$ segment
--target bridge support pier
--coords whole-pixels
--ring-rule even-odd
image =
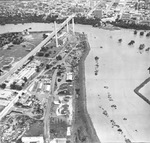
[[[67,20],[67,34],[69,31],[69,22]]]
[[[58,43],[57,30],[56,25],[56,21],[54,21],[55,33],[55,35],[56,47],[58,47]]]
[[[73,33],[73,35],[75,31],[74,26],[74,18],[72,18],[72,23]]]

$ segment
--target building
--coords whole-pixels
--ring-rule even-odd
[[[67,82],[71,82],[73,79],[73,73],[72,72],[68,72],[67,74],[66,72],[66,80]]]
[[[139,22],[139,24],[146,25],[150,26],[150,20],[143,20]]]
[[[121,19],[124,20],[130,20],[131,16],[131,14],[127,13],[123,13]]]
[[[57,138],[53,139],[50,143],[66,143],[67,141],[67,139],[65,138]]]
[[[51,90],[51,85],[45,85],[45,90],[46,92],[50,92]]]
[[[93,12],[93,13],[96,18],[100,18],[101,20],[102,16],[102,10],[100,9],[98,9]]]
[[[44,141],[43,137],[22,137],[22,142],[27,143],[34,143],[32,142],[37,143],[44,143]]]
[[[12,96],[12,92],[10,91],[0,90],[0,99],[8,101],[6,100],[10,100],[8,99]]]

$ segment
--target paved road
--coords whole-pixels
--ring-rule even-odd
[[[108,13],[112,6],[115,2],[115,0],[112,0],[112,1],[106,10],[106,15]]]
[[[95,9],[96,11],[96,9],[103,1],[104,0],[100,0],[96,5],[97,6],[95,6],[88,12],[87,16],[90,16]]]
[[[50,117],[51,113],[50,115],[51,111],[50,113],[51,105],[51,104],[54,98],[53,93],[54,93],[54,89],[55,85],[56,77],[58,69],[57,68],[54,72],[52,79],[51,86],[51,93],[49,97],[48,95],[48,100],[46,106],[45,114],[44,121],[44,131],[45,143],[50,143]]]

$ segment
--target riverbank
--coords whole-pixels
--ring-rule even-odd
[[[100,143],[100,141],[97,135],[90,117],[87,110],[86,95],[85,78],[85,62],[86,58],[90,51],[90,46],[87,40],[86,43],[86,48],[84,54],[83,54],[79,64],[79,72],[77,80],[76,78],[76,82],[75,85],[77,90],[78,88],[79,93],[77,95],[75,103],[75,116],[74,129],[73,134],[74,132],[74,138],[73,142],[76,143]]]
[[[128,29],[142,30],[150,30],[150,26],[146,24],[137,24],[133,22],[131,23],[127,21],[119,20],[120,21],[111,22],[107,22],[109,23],[116,27]]]

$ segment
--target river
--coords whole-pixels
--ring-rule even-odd
[[[130,139],[131,141],[138,142],[150,142],[150,124],[149,120],[150,116],[150,106],[137,95],[134,93],[134,89],[142,83],[145,79],[149,77],[149,74],[147,70],[150,65],[150,50],[148,53],[144,50],[140,52],[138,48],[140,44],[145,44],[146,48],[150,47],[150,39],[144,36],[140,37],[139,34],[135,35],[133,34],[133,30],[128,30],[124,29],[118,30],[107,30],[95,28],[91,26],[79,25],[75,25],[75,30],[79,32],[85,32],[88,36],[89,43],[91,48],[90,52],[86,59],[85,64],[86,89],[87,97],[87,109],[92,121],[98,136],[102,143],[124,142],[126,138]],[[54,28],[53,24],[29,23],[31,24],[25,24],[11,25],[0,26],[0,33],[22,31],[25,29],[33,28],[29,31],[50,31]],[[99,56],[98,65],[98,75],[95,75],[95,56]],[[129,47],[128,44],[131,40],[135,40],[135,44]],[[118,38],[122,38],[122,43],[118,43]],[[107,116],[103,115],[107,112]],[[120,128],[122,132],[118,131]],[[104,48],[100,48],[101,45]]]

